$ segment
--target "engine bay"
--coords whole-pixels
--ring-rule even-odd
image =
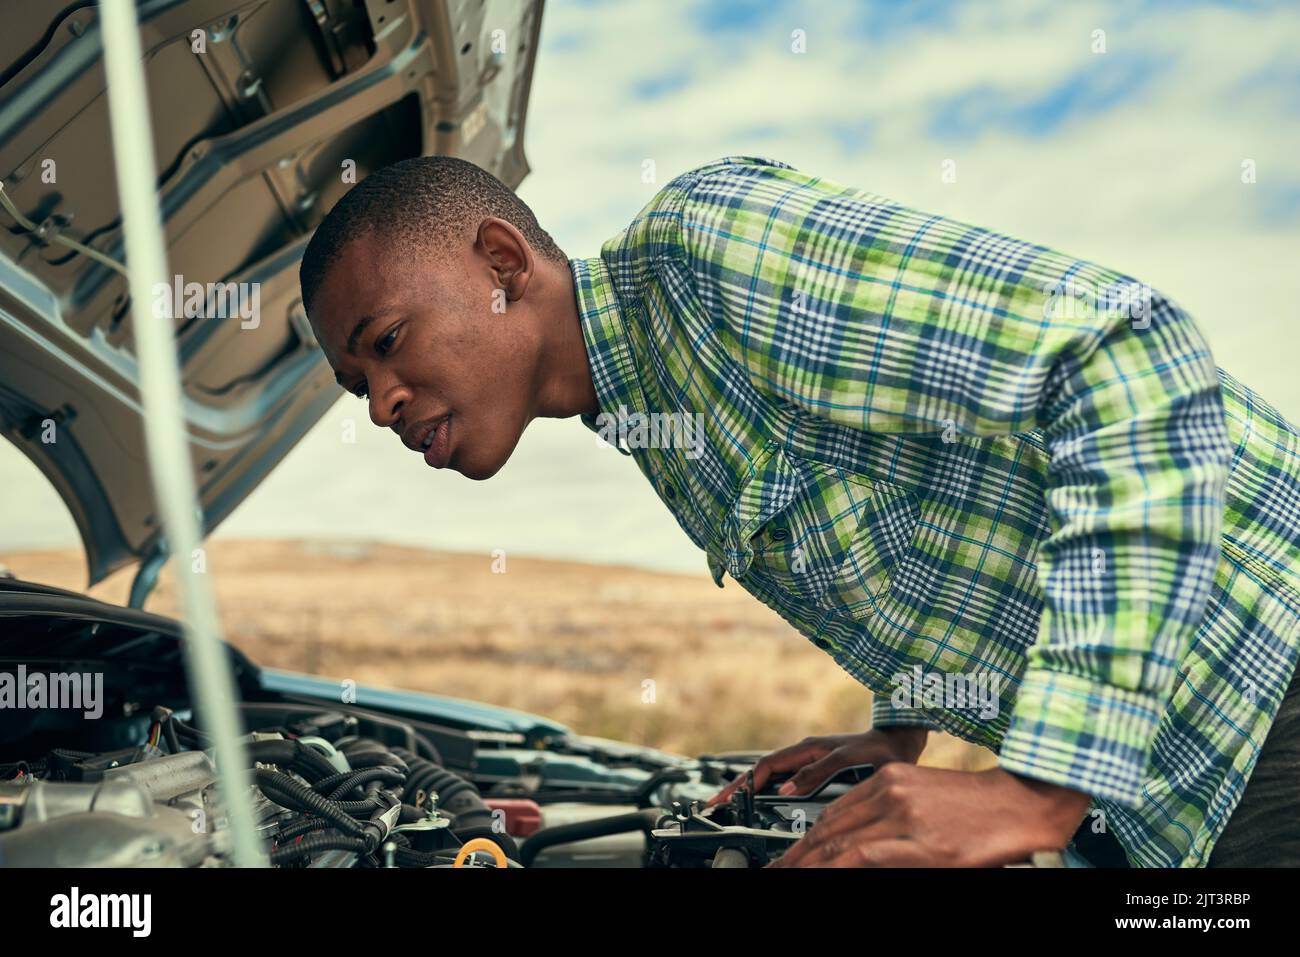
[[[272,867],[570,867],[575,866],[760,867],[777,858],[813,824],[822,807],[870,769],[848,769],[811,795],[782,798],[741,786],[727,803],[705,808],[706,799],[749,766],[755,754],[686,759],[650,771],[643,762],[604,755],[600,763],[632,774],[624,786],[529,782],[530,774],[484,775],[449,768],[433,736],[399,720],[299,704],[244,704],[240,715],[251,729],[244,739],[252,763],[254,817]],[[159,705],[133,722],[144,729],[140,744],[99,752],[60,747],[0,764],[0,865],[11,867],[219,867],[229,865],[224,808],[206,735],[179,711]],[[485,751],[509,759],[509,742],[489,741]]]
[[[269,864],[284,868],[455,867],[761,867],[783,854],[815,821],[823,807],[871,770],[850,767],[809,795],[779,797],[775,778],[759,794],[742,785],[725,804],[705,806],[721,788],[750,770],[763,752],[728,752],[691,758],[632,743],[583,735],[548,718],[471,700],[374,687],[259,666],[232,645],[225,645],[238,695],[236,720],[249,763],[250,793],[256,828]],[[176,620],[32,583],[0,579],[0,867],[222,867],[234,864],[227,813],[209,736],[196,715],[186,671],[184,634]]]

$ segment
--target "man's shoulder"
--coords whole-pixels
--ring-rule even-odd
[[[774,168],[795,171],[795,167],[782,161],[771,158],[748,155],[728,155],[693,168],[682,173],[675,179],[686,182],[694,182],[700,179],[720,172],[743,171],[755,168]]]
[[[671,252],[675,246],[683,207],[701,183],[714,181],[720,178],[751,177],[764,171],[783,170],[798,173],[794,166],[776,159],[747,155],[728,155],[692,168],[676,175],[645,204],[627,226],[603,244],[602,255],[607,259],[643,258],[649,254]]]
[[[695,167],[676,176],[656,197],[655,202],[683,204],[687,199],[698,199],[702,192],[711,195],[725,195],[744,190],[747,184],[756,185],[762,180],[775,176],[780,177],[784,174],[798,177],[802,175],[794,166],[776,159],[747,155],[729,155]],[[698,189],[703,184],[721,184],[718,188]]]

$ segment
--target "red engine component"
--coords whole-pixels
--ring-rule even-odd
[[[486,797],[485,802],[491,809],[504,811],[506,832],[513,837],[528,837],[540,829],[542,825],[542,813],[539,804],[531,799],[513,798],[496,798]]]

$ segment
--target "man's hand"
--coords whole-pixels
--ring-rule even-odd
[[[998,866],[1028,859],[1035,851],[1064,849],[1087,810],[1090,796],[1073,790],[1017,776],[997,768],[979,773],[917,767],[902,762],[887,765],[828,806],[802,840],[769,867],[853,867]]]
[[[762,758],[752,770],[755,792],[761,791],[773,775],[796,772],[778,791],[782,794],[805,794],[845,767],[871,763],[878,769],[888,764],[899,761],[915,763],[924,748],[928,733],[924,728],[908,727],[886,727],[861,733],[809,737],[796,744],[770,753]],[[746,776],[742,774],[711,798],[705,807],[728,801],[736,790],[745,784]]]

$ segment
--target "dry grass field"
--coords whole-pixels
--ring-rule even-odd
[[[269,541],[216,541],[208,551],[227,639],[261,664],[374,684],[471,698],[547,715],[580,731],[691,754],[727,749],[775,748],[812,734],[860,730],[869,724],[870,693],[769,610],[729,579],[721,590],[704,574],[690,576],[522,557],[507,557],[505,573],[494,573],[492,556],[428,551],[387,545]],[[82,590],[86,579],[81,551],[69,550],[0,554],[0,560],[20,578]],[[921,763],[944,767],[979,768],[993,766],[992,754],[945,735],[934,734]],[[93,588],[93,596],[125,603],[132,572],[129,568]],[[172,580],[166,573],[147,608],[166,615],[177,611]],[[653,681],[653,702],[646,702],[646,681]]]

